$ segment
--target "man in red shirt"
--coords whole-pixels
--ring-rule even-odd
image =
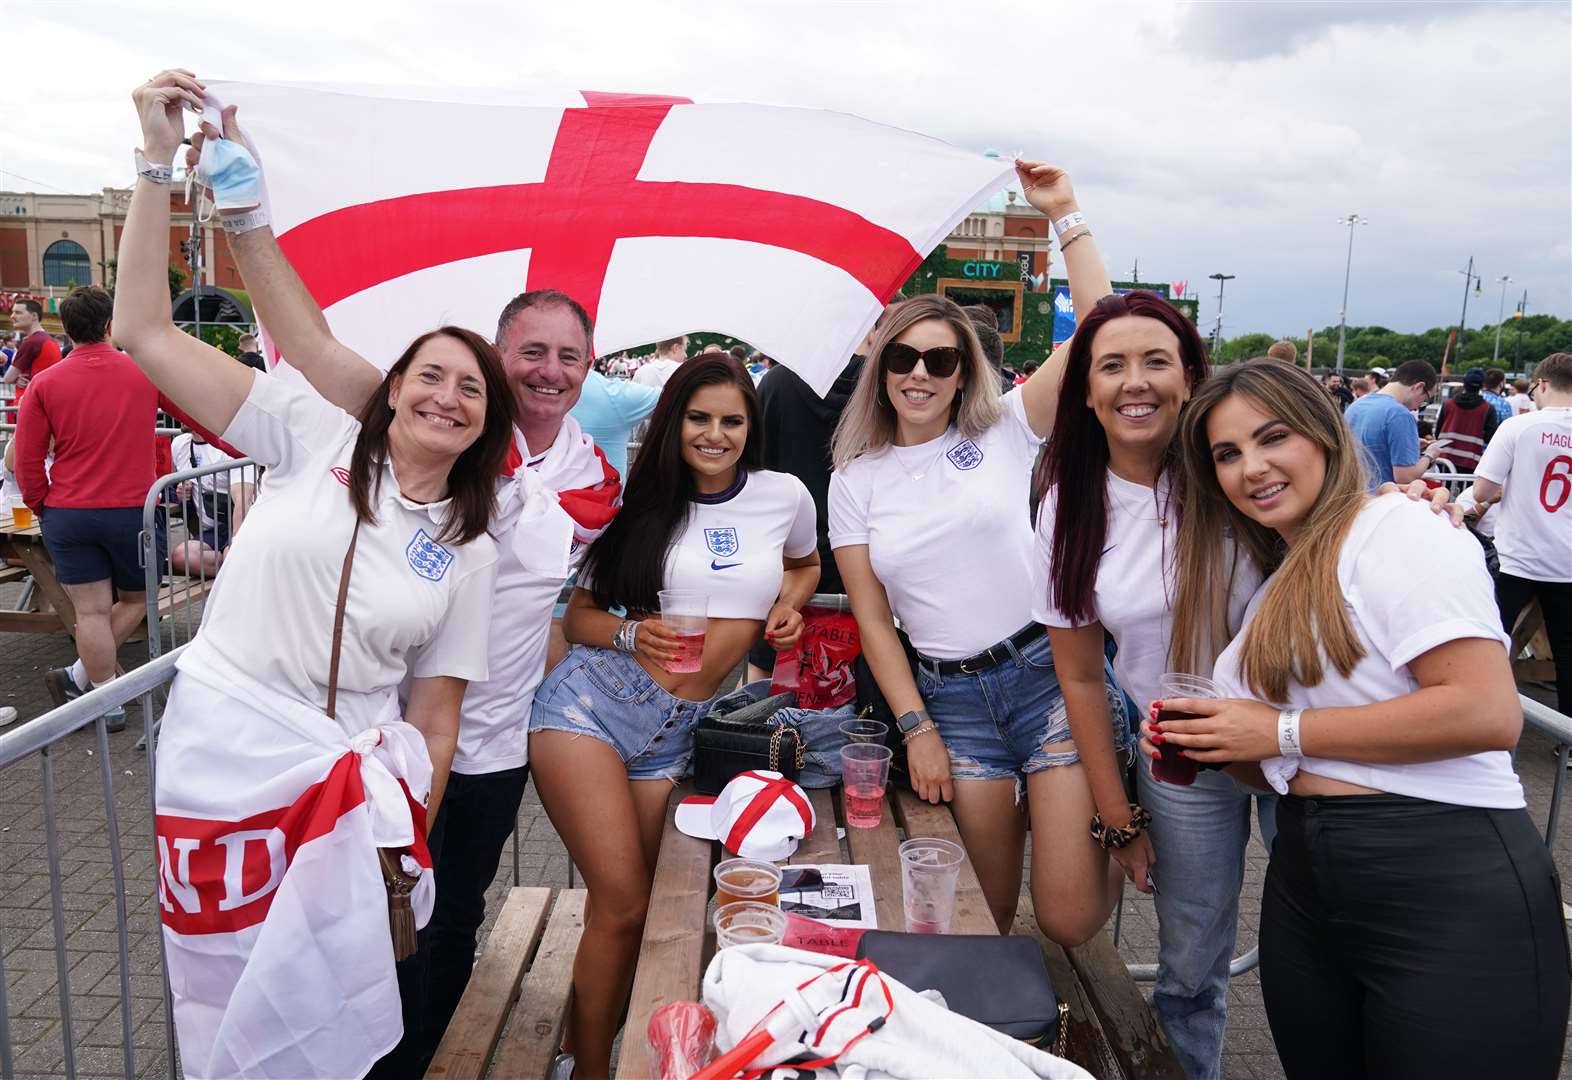
[[[6,384],[16,383],[25,388],[31,379],[61,360],[60,348],[51,335],[41,328],[43,308],[39,301],[31,299],[19,299],[14,302],[11,313],[13,327],[22,335],[13,360],[3,379]]]
[[[46,684],[57,705],[114,679],[117,649],[145,615],[145,585],[140,553],[143,501],[156,478],[154,462],[155,417],[163,397],[129,357],[107,343],[114,300],[97,286],[75,289],[60,305],[61,318],[75,346],[67,361],[34,376],[21,406],[17,432],[16,473],[24,500],[38,515],[57,578],[75,607],[78,660],[73,667],[47,671]],[[123,708],[109,715],[110,731],[125,727]],[[46,473],[45,460],[53,445],[53,463]]]

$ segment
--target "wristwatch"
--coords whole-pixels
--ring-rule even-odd
[[[896,726],[903,735],[912,731],[922,723],[931,721],[926,709],[920,708],[902,714],[896,718]]]

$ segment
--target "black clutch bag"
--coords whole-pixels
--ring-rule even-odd
[[[804,764],[806,749],[801,732],[795,725],[770,720],[779,709],[796,706],[796,692],[786,692],[728,712],[713,710],[700,719],[694,730],[693,784],[702,794],[717,795],[734,776],[750,770],[772,770],[795,782]]]
[[[863,934],[855,956],[872,960],[877,967],[914,991],[939,990],[950,1010],[1000,1032],[1063,1056],[1063,1013],[1068,1010],[1058,1003],[1039,942],[1024,936],[921,934],[872,930]]]
[[[880,688],[864,655],[859,651],[854,664],[855,706],[858,718],[882,722],[888,727],[884,744],[892,750],[891,772],[903,786],[910,786],[905,746],[893,712]],[[897,637],[901,644],[915,682],[919,655],[904,630],[896,628]]]

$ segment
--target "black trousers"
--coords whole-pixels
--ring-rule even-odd
[[[1509,635],[1519,615],[1532,599],[1538,598],[1544,617],[1546,632],[1554,658],[1558,703],[1558,710],[1565,713],[1572,708],[1572,582],[1546,582],[1499,573],[1496,579],[1496,595],[1504,628]]]
[[[1261,979],[1268,1020],[1288,1080],[1404,1080],[1479,1080],[1486,1077],[1549,1080],[1559,1073],[1572,981],[1558,879],[1551,858],[1525,810],[1486,810],[1389,795],[1281,799],[1263,898],[1260,939]]]
[[[435,872],[436,896],[432,919],[419,935],[419,948],[414,955],[397,965],[405,1033],[401,1042],[372,1068],[367,1080],[420,1080],[426,1070],[468,984],[475,957],[478,931],[485,917],[485,894],[495,878],[503,849],[512,832],[528,778],[528,766],[483,775],[452,772],[428,840]]]

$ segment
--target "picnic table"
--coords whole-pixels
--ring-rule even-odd
[[[674,827],[676,803],[695,792],[685,784],[672,793],[615,1076],[622,1080],[646,1080],[655,1070],[644,1033],[652,1011],[671,1001],[699,999],[703,971],[715,947],[706,912],[713,889],[712,868],[723,855],[720,843],[689,837]],[[1182,1080],[1183,1072],[1119,954],[1105,933],[1074,949],[1064,950],[1039,935],[1029,899],[1022,897],[1013,931],[1039,939],[1060,1001],[1068,1006],[1065,1056],[1100,1078]],[[844,841],[837,836],[837,822],[845,824],[838,791],[809,791],[817,825],[789,861],[793,863],[866,864],[870,868],[879,927],[904,930],[898,846],[901,834],[961,841],[949,808],[930,805],[893,785],[880,824],[876,829],[847,829]],[[998,932],[970,861],[962,865],[952,929],[955,933],[989,934]]]
[[[43,542],[41,529],[37,522],[25,528],[19,528],[7,517],[0,520],[0,552],[6,564],[0,568],[0,583],[31,579],[31,588],[25,588],[15,608],[0,611],[0,631],[74,634],[76,619],[74,606],[55,576],[52,560]]]

